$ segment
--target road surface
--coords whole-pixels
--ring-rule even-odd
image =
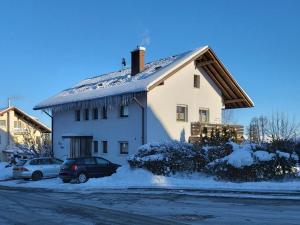
[[[0,187],[0,225],[21,225],[25,224],[36,225],[54,225],[58,224],[87,225],[151,225],[210,224],[233,224],[250,225],[261,224],[266,225],[270,224],[275,225],[300,225],[300,200],[281,200],[219,197],[194,196],[186,194],[174,193],[167,191],[152,192],[145,190],[141,192],[135,191],[115,192],[105,191],[97,193],[85,193],[87,194],[54,192],[39,189],[35,190],[29,189],[13,189]]]

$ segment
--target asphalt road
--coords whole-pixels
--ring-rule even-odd
[[[52,192],[43,190],[21,189],[8,190],[10,188],[0,188],[0,224],[5,225],[16,224],[14,225],[28,224],[33,225],[64,224],[123,225],[141,225],[212,224],[235,224],[248,225],[261,224],[266,225],[270,224],[275,225],[300,225],[300,200],[282,200],[217,197],[213,197],[197,196],[170,192],[166,191],[152,192],[146,190],[139,192],[138,190],[122,192],[118,191],[81,194],[75,193],[70,193]]]

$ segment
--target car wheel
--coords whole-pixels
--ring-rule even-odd
[[[72,180],[68,179],[63,179],[63,181],[62,179],[63,183],[68,183]]]
[[[38,171],[35,171],[32,175],[32,180],[35,181],[41,180],[43,177],[43,176],[42,172]]]
[[[87,174],[81,173],[78,175],[78,182],[81,183],[85,183],[88,179],[89,178],[85,175]]]

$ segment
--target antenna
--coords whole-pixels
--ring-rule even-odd
[[[11,98],[9,96],[7,100],[8,100],[8,109],[11,105]]]
[[[122,59],[122,68],[123,70],[126,66],[126,61],[124,57]]]

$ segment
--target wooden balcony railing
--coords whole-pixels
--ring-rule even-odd
[[[191,125],[191,135],[190,140],[191,142],[196,141],[198,141],[205,137],[206,137],[210,138],[211,136],[216,135],[216,134],[220,136],[225,135],[225,131],[228,135],[228,133],[235,134],[236,136],[237,141],[241,141],[243,140],[244,130],[244,126],[240,125],[220,124],[205,123],[197,122],[192,122]]]

